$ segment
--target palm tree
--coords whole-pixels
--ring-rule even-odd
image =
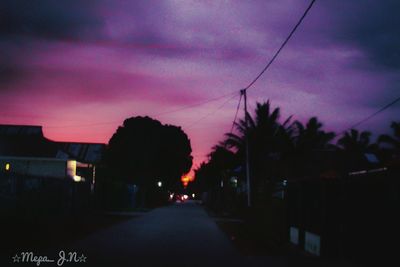
[[[294,152],[290,155],[291,159],[291,163],[290,168],[292,172],[291,176],[295,177],[300,176],[311,175],[319,171],[318,170],[316,162],[321,152],[335,148],[330,142],[335,138],[335,133],[322,130],[323,124],[315,117],[311,117],[305,126],[297,120],[294,124]]]
[[[248,140],[250,153],[249,158],[253,187],[257,187],[260,191],[272,190],[265,184],[282,178],[281,173],[283,169],[280,165],[281,160],[284,154],[291,149],[292,145],[291,132],[290,117],[280,124],[280,109],[276,108],[272,109],[269,101],[262,103],[257,103],[254,119],[250,114],[246,114],[248,123],[247,127],[246,120],[242,119],[236,124],[237,134],[233,133],[226,134],[227,138],[224,143],[228,148],[236,150],[238,156],[244,163],[245,155],[245,147],[246,137]]]
[[[341,149],[343,158],[344,159],[343,164],[344,170],[345,172],[359,170],[363,170],[369,167],[369,163],[367,162],[365,157],[365,153],[377,152],[376,150],[377,146],[370,141],[371,133],[367,131],[359,131],[355,129],[351,129],[350,131],[345,132],[344,136],[339,139],[337,143]]]
[[[297,129],[295,140],[296,146],[298,149],[311,151],[314,150],[322,150],[332,148],[331,142],[335,136],[335,132],[326,132],[322,130],[323,124],[315,117],[310,118],[305,127],[301,123],[297,121],[295,123],[296,131]]]
[[[355,129],[351,129],[350,131],[345,132],[343,137],[339,139],[337,143],[342,149],[343,150],[351,154],[357,154],[369,152],[373,148],[373,144],[370,143],[371,132],[365,131],[359,132],[359,131]]]
[[[388,144],[395,152],[400,153],[400,122],[392,122],[391,127],[393,130],[393,136],[387,135],[381,135],[378,139],[378,143],[381,144],[381,143]]]
[[[280,117],[280,109],[276,108],[271,111],[270,101],[262,103],[258,103],[255,112],[255,119],[248,112],[247,117],[248,125],[246,125],[246,120],[244,119],[239,120],[239,122],[235,124],[238,134],[230,133],[225,134],[227,138],[224,143],[228,148],[233,148],[240,152],[244,151],[246,137],[248,137],[250,145],[253,149],[263,147],[263,150],[275,151],[278,144],[276,141],[283,133],[291,131],[288,125],[292,117],[290,117],[281,124],[279,121]]]

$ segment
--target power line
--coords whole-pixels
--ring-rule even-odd
[[[217,97],[208,99],[194,104],[183,106],[180,108],[174,109],[164,112],[156,114],[152,114],[149,116],[161,116],[174,113],[188,109],[194,108],[200,106],[207,104],[211,102],[219,100],[229,96],[236,95],[236,92],[230,92],[232,93],[222,95]],[[66,128],[83,127],[100,126],[104,125],[108,125],[122,122],[119,119],[118,121],[114,120],[116,121],[111,121],[103,122],[88,124],[73,125],[57,126],[53,126],[45,127],[50,129],[61,128]]]
[[[276,52],[271,59],[259,74],[251,81],[249,85],[244,88],[245,89],[240,90],[241,96],[243,95],[244,101],[244,105],[246,129],[248,127],[247,94],[247,89],[249,89],[265,72],[271,65],[285,46],[299,26],[308,13],[311,8],[315,2],[315,0],[312,0],[300,19],[292,30],[288,36]],[[247,134],[245,134],[245,140],[246,148],[245,152],[246,156],[246,171],[247,193],[247,203],[248,207],[251,207],[251,181],[250,172],[249,153],[250,155],[249,148],[249,142]],[[234,124],[236,119],[236,115],[232,126],[231,131],[232,132]],[[238,103],[240,104],[241,97]]]
[[[234,120],[233,121],[230,133],[234,132],[233,131],[239,109],[240,104],[242,96],[247,90],[248,89],[265,73],[275,60],[286,45],[300,25],[314,4],[316,0],[312,0],[296,24],[279,48],[272,57],[267,64],[257,76],[247,85],[244,89],[240,90],[241,92],[239,101]]]
[[[189,109],[206,104],[210,102],[219,100],[232,95],[234,97],[229,97],[222,105],[212,112],[207,114],[199,119],[188,126],[189,128],[201,121],[214,114],[230,101],[237,95],[237,91],[229,94],[226,94],[215,98],[207,99],[207,100],[168,111],[157,114],[151,115],[149,116],[161,116]],[[286,45],[292,36],[304,19],[314,4],[316,0],[312,0],[300,19],[289,34],[285,40],[278,49],[268,63],[258,75],[253,79],[249,85],[244,88],[245,91],[250,88],[267,70],[272,64]],[[87,124],[73,125],[46,127],[47,128],[62,128],[85,127],[96,126],[113,124],[122,122],[120,121],[110,121],[106,122],[103,122]],[[242,98],[242,94],[240,94],[239,102],[238,103],[230,132],[232,133],[236,122]]]
[[[160,116],[168,114],[177,112],[183,110],[199,106],[215,101],[219,100],[232,95],[236,94],[236,92],[233,92],[213,98],[205,100],[205,101],[200,102],[190,105],[184,106],[181,108],[180,108],[173,110],[157,114],[153,115],[154,116]]]
[[[310,4],[300,19],[280,47],[268,63],[260,73],[248,86],[243,89],[246,90],[249,88],[261,77],[274,61],[297,29],[313,5],[316,0],[312,0]],[[180,108],[172,110],[157,114],[151,115],[152,116],[161,116],[173,113],[192,108],[206,104],[210,102],[218,100],[238,93],[235,92],[227,94],[214,98],[208,99],[204,101],[190,105],[184,106]],[[84,127],[97,126],[104,125],[108,125],[118,123],[121,121],[106,121],[108,122],[103,122],[88,124],[73,125],[59,126],[50,126],[45,128],[63,128]],[[233,131],[233,127],[237,117],[238,110],[237,109],[235,116],[232,127],[231,132]],[[211,115],[213,114],[222,107],[221,107],[214,111]],[[239,100],[239,104],[240,106],[241,96]],[[201,120],[209,116],[208,115],[201,119]],[[230,98],[228,102],[232,99]]]
[[[346,130],[342,131],[340,135],[341,135],[350,130],[355,128],[369,120],[377,115],[390,107],[400,101],[400,96],[393,101],[386,105],[370,115],[354,124]]]
[[[234,98],[236,97],[236,94],[229,98],[214,110],[213,111],[209,113],[192,123],[185,128],[188,129],[195,125],[201,121],[214,114],[221,109],[229,102]]]
[[[242,93],[240,93],[240,95],[238,103],[235,114],[234,118],[230,131],[230,133],[232,133],[237,119],[238,113],[239,111],[242,98]]]
[[[304,19],[314,4],[316,0],[312,0],[311,2],[301,17],[287,37],[280,47],[268,63],[264,68],[248,86],[243,89],[246,90],[249,88],[261,77],[274,61],[288,42],[292,36]],[[188,126],[189,128],[194,125],[198,123],[200,121],[212,115],[220,109],[228,102],[233,98],[230,98],[214,111],[201,118]],[[242,97],[242,93],[240,93],[240,96],[234,119],[232,125],[230,133],[231,132],[232,133],[237,117]],[[177,110],[171,112],[173,112],[182,110],[183,109],[179,109]],[[228,95],[224,95],[226,96],[230,95],[229,93]]]
[[[263,75],[272,64],[286,45],[295,32],[302,22],[314,4],[316,0],[312,0],[299,20],[279,48],[263,69],[250,83],[250,84],[240,91],[240,96],[239,100],[232,125],[230,131],[230,133],[232,133],[236,122],[241,102],[243,94]]]
[[[314,4],[316,0],[312,0],[311,2],[303,14],[300,19],[294,27],[283,43],[281,45],[274,55],[260,73],[251,81],[249,85],[244,88],[244,90],[246,90],[252,86],[265,72],[270,66],[274,61],[292,36],[302,22]]]

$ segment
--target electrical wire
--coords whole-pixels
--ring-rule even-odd
[[[233,96],[229,98],[214,110],[213,111],[209,113],[192,123],[185,128],[188,129],[189,129],[200,122],[201,121],[214,114],[221,109],[229,102],[234,98],[237,96],[235,95],[233,95]]]
[[[376,116],[380,113],[384,111],[394,105],[398,102],[400,101],[400,96],[393,101],[384,106],[375,112],[371,114],[365,118],[361,120],[354,124],[350,127],[345,130],[342,131],[339,135],[339,136],[344,134],[348,131],[352,129],[354,129],[360,125],[366,122],[372,118]]]
[[[194,104],[184,106],[180,108],[174,109],[165,112],[149,115],[152,116],[161,116],[174,113],[188,109],[194,108],[200,106],[222,99],[229,96],[236,95],[236,92],[230,92],[232,93],[222,95],[217,97],[208,99]],[[44,128],[54,129],[59,128],[61,129],[64,128],[85,127],[100,126],[105,125],[109,125],[122,122],[119,119],[118,121],[114,120],[114,121],[101,122],[97,123],[87,124],[74,125],[54,126],[49,126]]]
[[[258,75],[251,81],[249,85],[244,88],[245,91],[252,86],[266,71],[272,64],[286,45],[290,39],[304,19],[314,4],[316,0],[312,0],[311,2],[299,20],[294,27],[285,40],[278,49],[268,63]],[[208,99],[204,101],[168,111],[156,114],[149,116],[161,116],[189,109],[200,106],[206,104],[210,102],[219,100],[231,95],[236,96],[238,92],[235,92],[227,94],[214,98]],[[109,121],[107,122],[103,122],[87,124],[74,125],[56,126],[51,126],[45,128],[52,128],[50,129],[60,128],[87,127],[113,124],[121,122],[119,121]],[[194,122],[188,127],[190,127],[194,125],[208,117],[214,114],[234,97],[231,97],[214,111]],[[239,102],[236,110],[235,115],[230,132],[232,132],[237,119],[237,117],[242,98],[242,94],[240,94]]]
[[[250,83],[250,84],[245,87],[244,90],[246,90],[250,88],[265,72],[271,65],[277,57],[288,42],[292,36],[304,19],[314,4],[316,0],[312,0],[311,2],[299,20],[294,27],[285,40],[281,45],[267,64],[263,69]]]

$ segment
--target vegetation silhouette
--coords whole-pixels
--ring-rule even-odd
[[[113,135],[109,141],[105,154],[105,163],[116,178],[145,188],[154,187],[161,180],[163,189],[173,190],[180,186],[180,179],[182,175],[189,172],[192,165],[191,146],[189,138],[180,127],[169,125],[163,125],[160,122],[149,117],[143,117],[139,116],[126,119]]]
[[[389,145],[390,149],[394,151],[396,152],[394,153],[400,153],[400,122],[392,122],[391,127],[393,131],[393,136],[392,136],[385,134],[381,135],[378,139],[378,143],[381,144],[385,144]]]
[[[235,123],[236,133],[227,133],[224,140],[214,147],[207,161],[202,163],[195,171],[196,182],[193,187],[200,191],[206,191],[214,186],[218,185],[220,181],[234,175],[244,177],[245,150],[246,138],[248,139],[250,152],[249,156],[252,186],[260,195],[269,196],[274,192],[274,184],[287,179],[300,179],[316,177],[328,169],[334,169],[339,173],[345,173],[358,168],[362,168],[365,164],[367,153],[373,153],[383,160],[387,160],[399,154],[400,142],[400,123],[392,122],[393,136],[381,135],[376,142],[371,142],[371,133],[366,131],[360,132],[354,128],[348,131],[334,143],[337,135],[333,132],[324,130],[323,123],[319,121],[317,117],[310,118],[304,125],[298,121],[292,121],[292,116],[281,120],[280,107],[272,108],[270,101],[262,103],[257,103],[253,116],[247,113],[248,126],[244,118]]]

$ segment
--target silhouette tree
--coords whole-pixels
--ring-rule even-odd
[[[110,139],[108,146],[105,152],[105,160],[115,178],[119,178],[125,181],[134,183],[138,185],[147,187],[156,185],[157,181],[161,181],[166,187],[171,188],[179,184],[180,177],[189,171],[192,165],[192,161],[190,140],[180,127],[169,125],[162,125],[159,121],[146,117],[133,117],[125,120],[122,127],[121,125]]]
[[[367,131],[360,132],[354,128],[349,131],[345,132],[344,136],[339,139],[337,143],[341,149],[343,156],[344,162],[344,171],[351,171],[364,169],[369,167],[367,159],[365,156],[366,153],[376,152],[377,146],[370,141],[371,133]]]
[[[296,132],[295,135],[295,143],[298,150],[304,151],[321,150],[330,148],[334,147],[329,143],[335,138],[335,132],[326,132],[322,130],[323,124],[315,117],[310,118],[305,127],[301,123],[297,121],[295,123]]]
[[[280,108],[271,109],[270,101],[262,103],[257,103],[254,119],[250,114],[246,114],[248,122],[247,128],[245,119],[240,120],[235,126],[239,134],[230,133],[226,134],[227,138],[224,143],[230,148],[234,149],[243,163],[245,158],[245,143],[247,137],[249,144],[249,149],[250,153],[249,157],[251,173],[251,178],[253,187],[257,187],[260,191],[269,191],[273,190],[273,186],[268,186],[277,180],[282,179],[284,170],[282,163],[286,153],[292,150],[292,132],[290,123],[291,117],[280,123]]]
[[[196,178],[193,186],[196,190],[201,191],[208,190],[220,184],[221,180],[225,178],[226,174],[236,166],[237,162],[235,154],[222,145],[217,145],[213,147],[212,152],[208,156],[209,159],[207,163],[203,162],[200,167],[195,170],[195,176]]]
[[[311,117],[305,126],[300,122],[296,121],[293,126],[293,136],[294,148],[293,153],[289,153],[291,176],[300,176],[311,175],[318,171],[318,166],[315,166],[316,160],[323,151],[336,148],[331,143],[335,136],[335,132],[327,132],[322,130],[323,124],[315,117]]]
[[[250,144],[252,143],[256,144],[258,148],[261,148],[257,145],[262,145],[262,150],[274,150],[282,144],[281,139],[277,144],[276,141],[284,131],[285,132],[291,118],[290,116],[282,125],[279,121],[280,117],[280,109],[276,108],[271,111],[270,101],[263,103],[257,103],[255,111],[255,119],[250,114],[246,114],[248,122],[248,126],[246,126],[246,120],[242,119],[236,124],[236,128],[239,134],[229,133],[225,134],[227,138],[224,143],[230,148],[234,148],[239,151],[244,151],[246,136],[248,137]]]
[[[161,173],[159,177],[165,179],[164,183],[168,189],[174,190],[182,185],[181,184],[180,179],[182,175],[187,173],[190,171],[192,164],[192,158],[191,153],[192,151],[190,141],[187,136],[180,127],[169,125],[164,125],[162,132],[162,141],[159,147],[155,153],[158,155],[158,168],[160,168]]]
[[[350,154],[362,154],[368,152],[373,148],[373,144],[370,143],[371,132],[365,131],[359,132],[359,131],[355,129],[351,129],[350,131],[345,132],[344,136],[338,140],[337,144],[338,144],[340,148]]]
[[[387,135],[384,134],[384,135],[379,136],[378,141],[379,145],[383,143],[388,145],[393,149],[395,153],[400,153],[400,122],[392,122],[391,127],[393,131],[393,136]]]

